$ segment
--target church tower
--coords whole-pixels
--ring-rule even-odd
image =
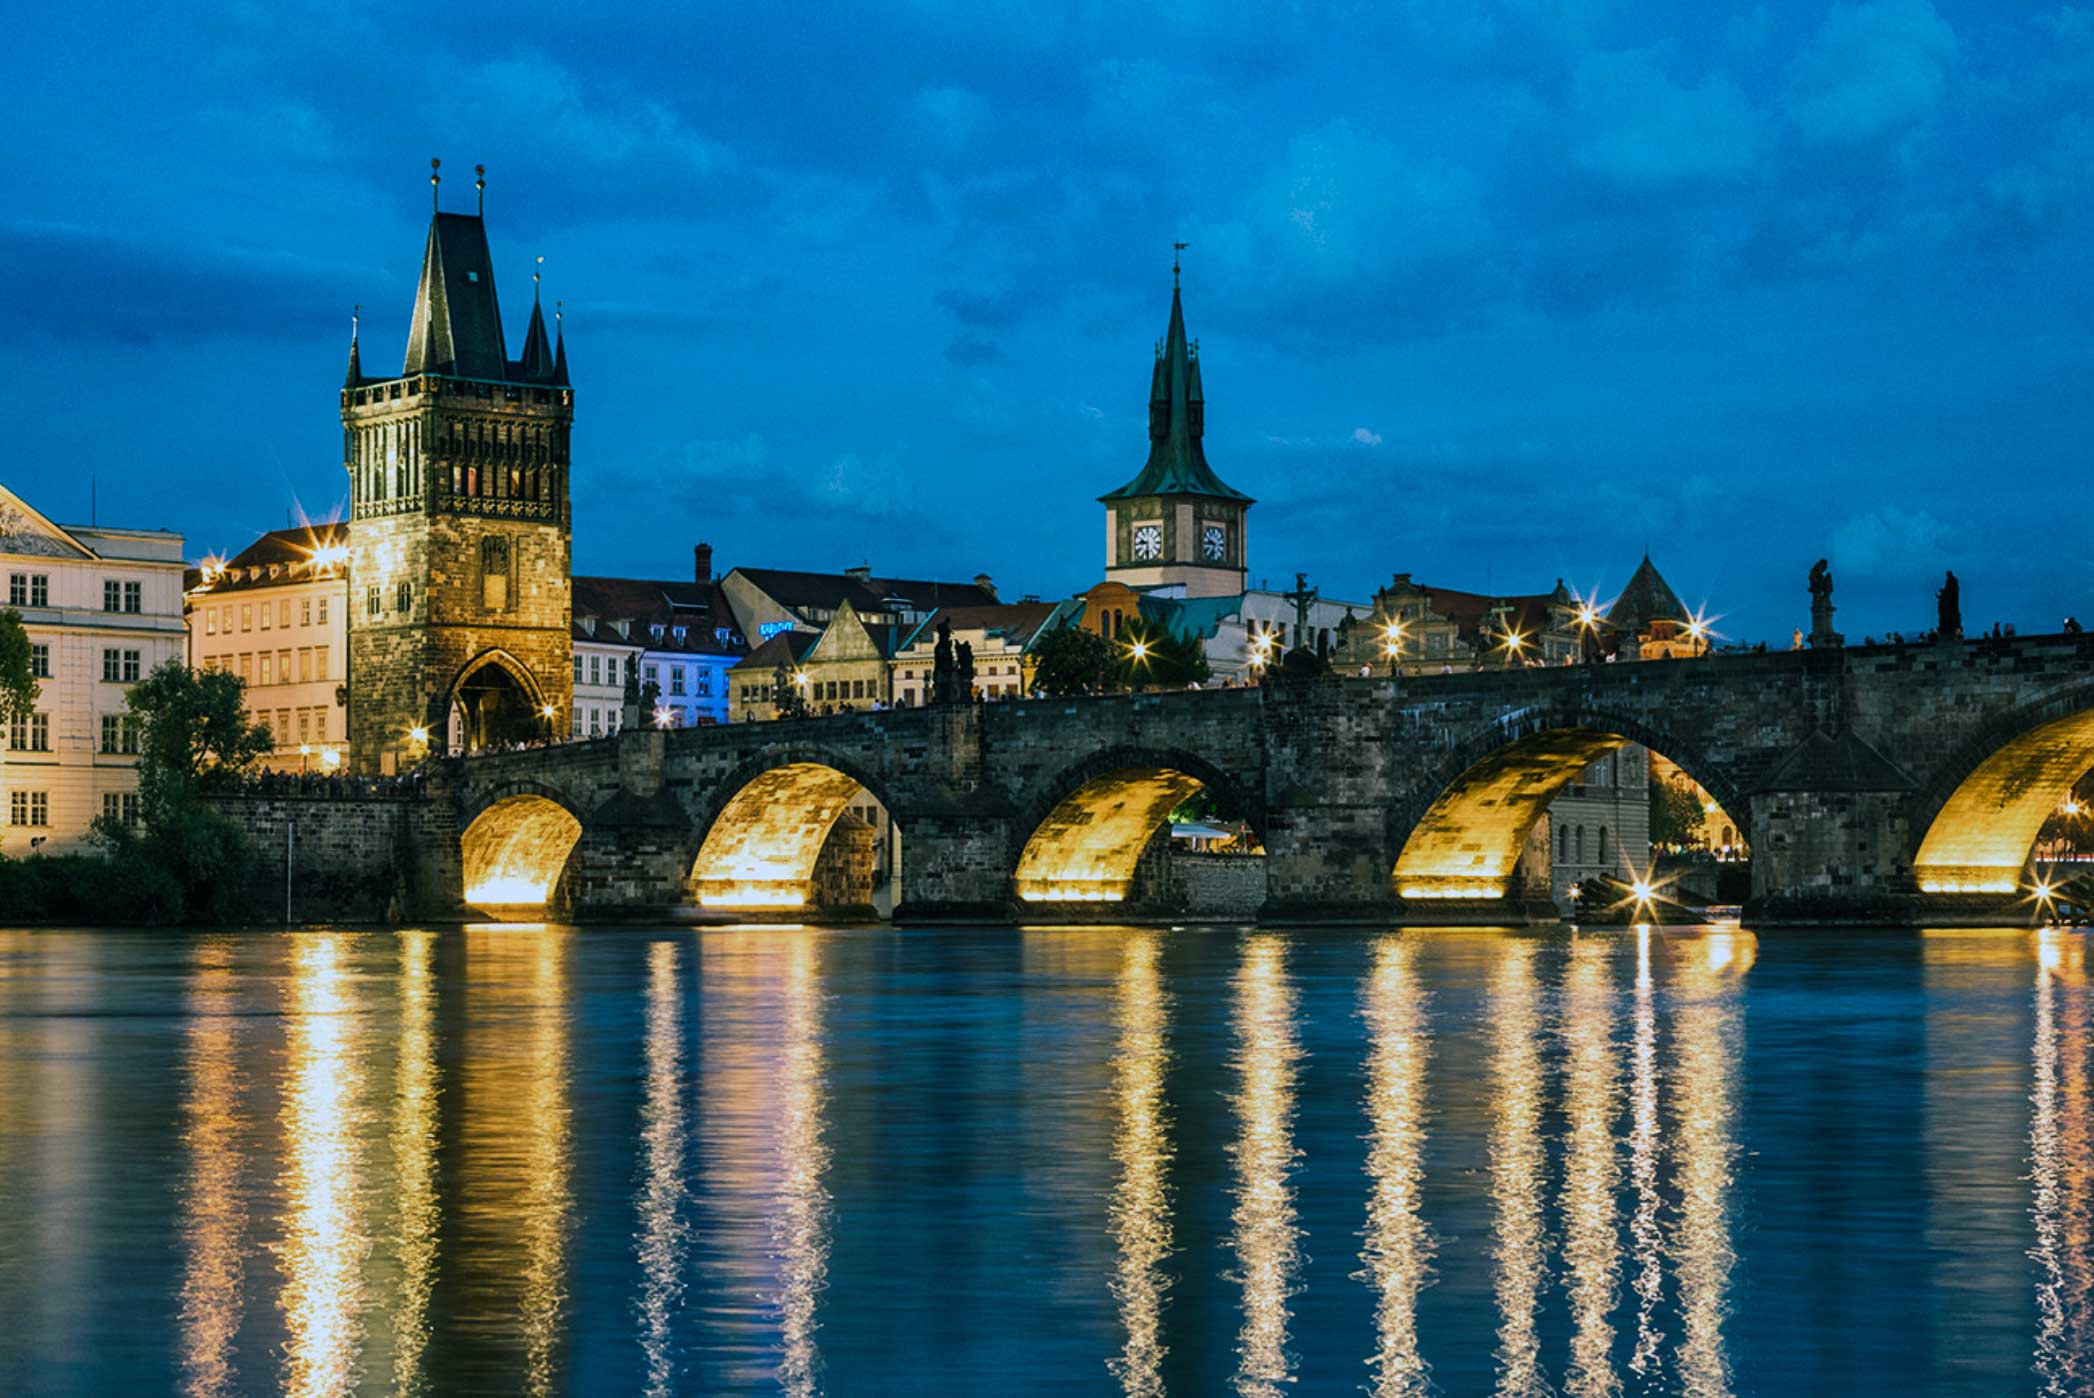
[[[1149,413],[1150,452],[1146,465],[1133,480],[1100,498],[1107,513],[1106,578],[1137,588],[1171,588],[1188,597],[1229,595],[1244,592],[1246,571],[1245,517],[1254,500],[1224,484],[1207,464],[1202,447],[1204,402],[1197,342],[1187,343],[1179,286],[1179,266],[1174,258],[1171,311],[1166,337],[1157,345]]]
[[[536,293],[520,360],[509,359],[483,218],[437,210],[432,214],[401,374],[366,378],[354,332],[340,410],[352,505],[349,535],[349,732],[352,761],[363,773],[394,771],[423,755],[548,736],[566,725],[571,697],[569,444],[573,405],[563,334],[551,341]]]

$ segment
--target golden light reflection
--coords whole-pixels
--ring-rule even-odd
[[[2035,1240],[2030,1255],[2036,1270],[2036,1330],[2032,1363],[2045,1395],[2082,1394],[2094,1383],[2094,1083],[2090,1083],[2090,1042],[2094,1042],[2094,1005],[2086,981],[2090,953],[2084,936],[2048,927],[2038,933],[2030,1136],[2031,1211]]]
[[[1163,1266],[1174,1248],[1168,1175],[1173,1155],[1163,1087],[1170,1057],[1166,1038],[1169,1007],[1158,970],[1162,938],[1156,933],[1134,933],[1125,941],[1116,988],[1118,1044],[1113,1063],[1113,1097],[1116,1120],[1113,1151],[1121,1172],[1112,1194],[1108,1219],[1118,1255],[1112,1288],[1126,1339],[1120,1356],[1109,1366],[1129,1398],[1156,1398],[1166,1392],[1160,1368],[1165,1349],[1161,1339],[1162,1309],[1171,1280]]]
[[[1490,1074],[1493,1118],[1489,1146],[1494,1225],[1494,1296],[1500,1320],[1495,1354],[1501,1394],[1537,1394],[1549,1388],[1540,1371],[1536,1313],[1547,1273],[1543,1188],[1546,1156],[1543,1134],[1544,1072],[1540,1039],[1543,1029],[1532,943],[1507,941],[1490,996],[1493,1049]]]
[[[671,1325],[684,1290],[683,1272],[689,1234],[684,1156],[686,1127],[681,1089],[683,1056],[680,945],[660,940],[649,946],[645,1015],[645,1082],[640,1131],[643,1174],[637,1208],[640,1225],[636,1245],[642,1278],[638,1308],[649,1395],[670,1394],[677,1388]]]
[[[1563,994],[1562,1035],[1566,1050],[1564,1104],[1566,1138],[1562,1200],[1566,1284],[1573,1326],[1565,1389],[1576,1396],[1618,1392],[1621,1383],[1610,1362],[1614,1333],[1610,1318],[1615,1306],[1621,1251],[1615,1206],[1619,1175],[1615,1154],[1614,1124],[1619,1111],[1617,1067],[1611,1033],[1615,1018],[1610,959],[1614,948],[1605,940],[1584,935],[1572,943]]]
[[[1292,1179],[1297,1153],[1292,1133],[1300,1048],[1295,1021],[1296,996],[1285,969],[1285,942],[1267,933],[1249,938],[1236,980],[1234,1017],[1237,1051],[1232,1063],[1240,1086],[1232,1101],[1239,1131],[1229,1150],[1236,1176],[1230,1240],[1237,1266],[1231,1278],[1242,1287],[1243,1322],[1237,1342],[1238,1364],[1231,1386],[1241,1395],[1278,1395],[1293,1381],[1293,1357],[1287,1350],[1290,1301],[1302,1261]]]
[[[1367,1095],[1369,1196],[1363,1253],[1364,1277],[1374,1294],[1377,1350],[1369,1362],[1375,1376],[1370,1391],[1382,1398],[1430,1392],[1429,1369],[1420,1351],[1416,1309],[1419,1292],[1431,1281],[1432,1239],[1422,1214],[1425,1072],[1430,1053],[1424,993],[1414,974],[1414,946],[1393,935],[1378,943],[1365,993],[1364,1016],[1368,1030]]]
[[[180,1298],[182,1393],[199,1397],[233,1392],[237,1378],[234,1344],[242,1317],[248,1213],[240,1178],[244,1156],[239,1139],[246,1125],[240,1111],[239,1018],[230,944],[218,940],[199,945],[189,995],[184,1049],[188,1082],[182,1109],[181,1149],[186,1162],[180,1231],[186,1258]]]
[[[525,1388],[532,1394],[552,1393],[567,1300],[567,1247],[573,1223],[571,1117],[569,1098],[567,935],[548,931],[530,938],[528,943],[533,961],[532,997],[528,1012],[528,1078],[522,1188],[514,1223],[524,1247],[521,1305],[525,1345]]]
[[[1637,1322],[1636,1339],[1628,1368],[1645,1384],[1655,1381],[1660,1359],[1661,1337],[1655,1317],[1663,1295],[1663,1266],[1659,1179],[1660,1142],[1656,1018],[1651,960],[1652,928],[1638,927],[1631,1081],[1630,1180],[1636,1200],[1629,1228],[1636,1266],[1631,1284],[1636,1297]]]
[[[436,1184],[438,1125],[432,960],[436,938],[430,931],[416,930],[400,933],[398,1054],[390,1141],[394,1173],[392,1191],[396,1214],[393,1247],[399,1274],[399,1299],[392,1318],[394,1393],[409,1395],[427,1391],[428,1377],[423,1368],[430,1332],[429,1305],[436,1276],[439,1212]]]
[[[815,1340],[818,1302],[827,1280],[831,1199],[825,1180],[830,1160],[824,1125],[826,1094],[818,940],[797,936],[788,943],[784,1005],[785,1036],[779,1079],[778,1191],[772,1229],[779,1270],[778,1304],[782,1355],[777,1377],[781,1390],[793,1398],[807,1398],[819,1392],[820,1362]]]
[[[1756,940],[1747,932],[1718,932],[1703,936],[1704,955],[1680,957],[1675,982],[1678,999],[1671,1019],[1675,1053],[1674,1185],[1679,1201],[1670,1243],[1682,1331],[1675,1356],[1681,1391],[1691,1398],[1711,1398],[1732,1393],[1732,1372],[1722,1336],[1729,1309],[1729,1280],[1736,1259],[1731,1236],[1730,1200],[1737,1152],[1735,1086],[1742,1049],[1742,978],[1755,959]]]
[[[346,966],[346,937],[336,934],[305,934],[295,940],[292,953],[292,1001],[284,1123],[288,1151],[286,1236],[280,1254],[284,1278],[280,1301],[287,1331],[284,1390],[297,1396],[349,1393],[356,1381],[362,1333],[365,1260],[370,1248],[356,1154],[364,1060],[360,1022]]]

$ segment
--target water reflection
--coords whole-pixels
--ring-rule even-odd
[[[831,1157],[824,1130],[825,1089],[818,941],[795,936],[788,941],[784,999],[784,1042],[779,1072],[778,1193],[774,1215],[773,1238],[779,1273],[778,1305],[782,1354],[777,1379],[783,1391],[795,1398],[817,1392],[820,1366],[815,1340],[818,1301],[827,1281],[830,1197],[824,1181]]]
[[[1615,1306],[1621,1246],[1614,1209],[1618,1175],[1615,1135],[1618,1075],[1611,1033],[1615,1018],[1610,963],[1613,947],[1603,938],[1584,936],[1573,941],[1564,987],[1561,1030],[1566,1053],[1564,1103],[1566,1137],[1562,1199],[1566,1283],[1573,1320],[1570,1361],[1565,1386],[1574,1396],[1616,1393],[1621,1383],[1610,1361],[1614,1332],[1609,1318]]]
[[[1236,1049],[1232,1064],[1240,1086],[1232,1101],[1239,1131],[1230,1149],[1236,1175],[1230,1244],[1237,1262],[1232,1279],[1241,1285],[1243,1318],[1237,1346],[1239,1363],[1231,1384],[1239,1394],[1276,1395],[1293,1379],[1293,1357],[1288,1350],[1289,1305],[1302,1261],[1292,1176],[1297,1154],[1292,1132],[1300,1046],[1295,1021],[1296,997],[1285,966],[1285,944],[1278,937],[1260,934],[1248,939],[1236,979],[1234,1018]]]
[[[2089,951],[2085,938],[2051,927],[2038,933],[2030,1145],[2037,1312],[2034,1366],[2045,1394],[2081,1394],[2094,1384],[2094,1104],[2089,1076],[2090,1026],[2094,1003],[2088,989]]]
[[[1680,1200],[1671,1242],[1682,1331],[1676,1358],[1681,1390],[1691,1398],[1729,1394],[1733,1377],[1723,1335],[1733,1261],[1730,1212],[1736,1142],[1733,1081],[1740,1059],[1742,974],[1752,965],[1753,942],[1749,933],[1716,932],[1702,937],[1698,955],[1683,955],[1676,979],[1678,1002],[1671,1022],[1676,1055],[1676,1191]]]
[[[529,934],[534,976],[528,1022],[529,1069],[526,1088],[525,1157],[518,1219],[525,1250],[521,1304],[525,1346],[525,1389],[533,1394],[551,1392],[567,1297],[567,1246],[572,1223],[570,1085],[566,935],[542,931]]]
[[[673,1392],[676,1374],[670,1324],[681,1300],[688,1229],[685,1214],[688,1193],[684,1167],[685,1124],[681,1087],[683,1056],[680,971],[681,947],[663,940],[649,945],[645,997],[645,1081],[640,1130],[641,1174],[636,1250],[641,1270],[641,1292],[637,1304],[649,1395]]]
[[[429,1306],[437,1268],[439,1213],[436,1184],[438,1092],[434,1026],[435,996],[431,972],[436,936],[428,931],[402,932],[397,966],[399,1014],[394,1104],[390,1136],[393,1168],[392,1193],[395,1211],[392,1247],[398,1274],[398,1292],[392,1316],[394,1393],[417,1395],[430,1387],[424,1363],[430,1336]]]
[[[236,979],[228,942],[214,941],[198,946],[186,1008],[185,1053],[187,1086],[182,1105],[181,1142],[186,1178],[182,1192],[181,1235],[186,1256],[180,1299],[182,1392],[202,1396],[231,1392],[236,1378],[234,1343],[241,1322],[249,1216],[240,1180],[242,1121]]]
[[[1117,1253],[1113,1290],[1126,1340],[1111,1369],[1127,1394],[1140,1398],[1163,1394],[1161,1320],[1170,1279],[1163,1267],[1173,1248],[1168,1177],[1172,1155],[1163,1086],[1169,1059],[1166,1035],[1169,1006],[1159,976],[1160,937],[1154,933],[1133,933],[1125,941],[1116,988],[1118,1045],[1113,1064],[1113,1098],[1116,1121],[1113,1152],[1121,1173],[1112,1193],[1109,1218]]]
[[[1431,1046],[1426,1028],[1427,1001],[1414,973],[1414,947],[1399,937],[1386,937],[1376,947],[1362,1011],[1368,1032],[1367,1065],[1368,1174],[1370,1183],[1362,1274],[1374,1293],[1377,1349],[1370,1363],[1375,1372],[1371,1391],[1387,1398],[1429,1392],[1428,1366],[1420,1352],[1416,1310],[1418,1293],[1430,1281],[1431,1236],[1422,1214],[1425,1072]]]
[[[1657,1020],[1651,960],[1652,929],[1647,925],[1636,928],[1637,950],[1631,1079],[1631,1126],[1628,1146],[1630,1180],[1636,1200],[1629,1227],[1636,1269],[1631,1284],[1636,1297],[1636,1339],[1628,1366],[1641,1382],[1651,1383],[1659,1373],[1661,1334],[1656,1315],[1663,1296],[1663,1266],[1659,1179],[1659,1107],[1657,1049]]]
[[[281,1302],[288,1336],[283,1384],[289,1394],[329,1395],[348,1392],[355,1377],[361,1339],[365,1257],[369,1249],[363,1180],[359,1180],[357,1099],[362,1088],[364,1051],[342,935],[317,934],[301,937],[293,946],[288,1073],[284,1110],[289,1211],[280,1261],[284,1274]]]
[[[1545,1155],[1542,1127],[1544,1090],[1539,999],[1534,946],[1523,939],[1504,943],[1490,998],[1493,1050],[1491,1065],[1492,1121],[1489,1144],[1494,1225],[1494,1291],[1499,1320],[1497,1339],[1498,1392],[1509,1395],[1541,1394],[1549,1391],[1540,1369],[1536,1314],[1547,1271],[1543,1202]]]

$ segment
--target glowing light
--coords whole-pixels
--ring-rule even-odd
[[[549,702],[540,706],[539,713],[542,718],[549,720],[553,719],[556,715],[557,711],[555,705]]]
[[[792,763],[763,772],[741,788],[713,820],[691,869],[692,891],[700,907],[806,907],[813,899],[813,872],[824,846],[847,807],[865,793],[857,781],[836,769],[816,763]]]
[[[1499,899],[1505,898],[1506,891],[1503,883],[1469,880],[1447,879],[1430,883],[1418,882],[1401,884],[1399,891],[1402,898],[1417,900]]]
[[[678,960],[681,948],[675,942],[656,942],[649,946],[645,1014],[645,1091],[640,1115],[644,1176],[636,1211],[640,1225],[635,1244],[643,1278],[638,1308],[649,1395],[667,1395],[675,1389],[675,1359],[671,1323],[684,1292],[684,1261],[691,1226],[685,1216],[690,1192],[685,1176],[684,1142],[687,1132],[682,1103],[682,1026]]]
[[[429,739],[429,729],[423,725],[416,725],[409,729],[409,737],[411,742],[418,745],[425,745]]]
[[[316,547],[312,550],[310,556],[311,565],[316,572],[329,572],[340,568],[346,564],[349,552],[346,545],[333,544]]]
[[[1576,613],[1576,624],[1583,629],[1591,629],[1597,626],[1599,619],[1599,613],[1591,602],[1585,601],[1580,604]]]
[[[774,906],[783,907],[800,907],[806,904],[806,894],[800,890],[771,888],[745,888],[740,890],[701,893],[698,900],[701,906],[714,907]]]
[[[1014,891],[1024,903],[1121,902],[1128,896],[1139,856],[1178,805],[1202,787],[1191,775],[1167,768],[1130,768],[1100,775],[1057,803],[1027,840],[1014,875]]]
[[[803,689],[808,688],[811,683],[810,677],[805,670],[795,670],[793,674],[793,683],[798,687]]]
[[[418,1393],[426,1386],[421,1364],[430,1336],[428,1309],[436,1274],[439,1209],[436,1193],[437,1081],[434,1051],[434,1001],[430,970],[435,938],[429,931],[401,933],[400,1010],[395,1109],[391,1140],[395,1170],[391,1194],[398,1216],[394,1243],[399,1274],[400,1300],[393,1312],[394,1392]]]
[[[323,766],[330,769],[337,767],[341,761],[341,754],[335,749],[323,749],[319,754]]]
[[[1508,652],[1515,654],[1519,653],[1523,648],[1525,641],[1523,634],[1517,631],[1509,631],[1505,635],[1503,645]]]
[[[2067,797],[2060,807],[2060,813],[2068,817],[2076,817],[2083,813],[2084,806],[2075,798]]]
[[[1368,1363],[1376,1372],[1372,1392],[1383,1398],[1427,1392],[1428,1365],[1421,1354],[1417,1321],[1418,1294],[1431,1278],[1432,1238],[1421,1212],[1425,1131],[1425,1074],[1430,1052],[1425,995],[1413,973],[1414,943],[1390,936],[1379,943],[1363,997],[1362,1015],[1369,1033],[1366,1109],[1369,1126],[1366,1168],[1370,1183],[1362,1262],[1375,1298],[1376,1348]]]
[[[541,905],[546,902],[550,891],[550,881],[523,876],[512,875],[487,878],[468,887],[464,900],[469,904],[498,906]]]
[[[674,726],[677,711],[665,705],[654,708],[652,719],[657,728],[666,729]]]
[[[306,743],[300,743],[298,750],[302,757],[311,755],[312,750],[311,745]]]
[[[1161,1319],[1171,1279],[1164,1265],[1173,1250],[1169,1174],[1172,1157],[1164,1082],[1170,1059],[1166,1041],[1168,1002],[1158,975],[1159,940],[1155,933],[1137,934],[1126,943],[1116,989],[1118,1045],[1113,1062],[1113,1102],[1117,1118],[1112,1151],[1120,1167],[1108,1214],[1118,1256],[1112,1288],[1127,1341],[1111,1367],[1124,1393],[1139,1398],[1163,1398]]]
[[[1137,663],[1145,662],[1149,653],[1149,648],[1147,642],[1143,640],[1135,640],[1129,647],[1130,658]]]
[[[1239,1130],[1228,1150],[1234,1169],[1231,1247],[1241,1281],[1243,1319],[1237,1341],[1238,1366],[1231,1386],[1240,1394],[1281,1394],[1293,1380],[1294,1358],[1288,1347],[1289,1300],[1296,1291],[1302,1255],[1292,1176],[1297,1156],[1292,1130],[1298,1065],[1302,1053],[1295,1024],[1296,997],[1285,968],[1285,945],[1280,939],[1264,933],[1248,942],[1234,988],[1235,1070],[1239,1088],[1231,1099]]]
[[[226,943],[201,943],[198,948],[184,1047],[188,1085],[183,1101],[181,1143],[186,1157],[181,1230],[186,1259],[180,1295],[181,1356],[186,1392],[215,1394],[235,1391],[234,1344],[240,1328],[248,1220],[240,1179],[241,1135],[247,1123],[240,1109],[239,1001]]]
[[[1543,1032],[1531,943],[1501,942],[1502,956],[1490,994],[1492,1051],[1489,1071],[1492,1121],[1489,1140],[1489,1188],[1493,1209],[1493,1293],[1499,1321],[1496,1353],[1499,1392],[1524,1394],[1547,1391],[1541,1376],[1537,1314],[1547,1271],[1548,1240],[1543,1193],[1547,1156],[1543,1124],[1545,1072],[1541,1044]]]
[[[1614,1009],[1609,960],[1613,949],[1604,941],[1580,938],[1572,947],[1563,1000],[1563,1036],[1566,1048],[1564,1103],[1565,1139],[1561,1204],[1566,1287],[1574,1328],[1570,1343],[1570,1363],[1564,1387],[1570,1394],[1611,1394],[1619,1391],[1619,1381],[1612,1369],[1613,1323],[1621,1251],[1616,1219],[1618,1180],[1614,1135],[1618,1103],[1618,1071],[1612,1039]]]
[[[1653,887],[1647,878],[1637,878],[1630,884],[1632,896],[1639,905],[1648,905],[1653,901],[1654,893]]]

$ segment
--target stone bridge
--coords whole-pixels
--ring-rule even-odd
[[[1530,914],[1513,875],[1530,829],[1556,795],[1599,756],[1632,741],[1667,756],[1712,793],[1752,846],[1753,914],[1762,920],[2026,917],[2032,845],[2043,822],[2094,761],[2094,636],[2060,635],[1384,679],[1282,680],[1251,688],[895,711],[669,732],[631,731],[604,740],[439,762],[432,795],[454,828],[420,841],[417,887],[441,890],[442,911],[550,911],[580,918],[700,913],[743,920],[862,913],[871,884],[871,834],[848,810],[868,791],[892,816],[899,851],[898,916],[1064,920],[1142,913],[1144,852],[1164,840],[1169,810],[1202,786],[1262,837],[1267,920],[1516,921]]]

